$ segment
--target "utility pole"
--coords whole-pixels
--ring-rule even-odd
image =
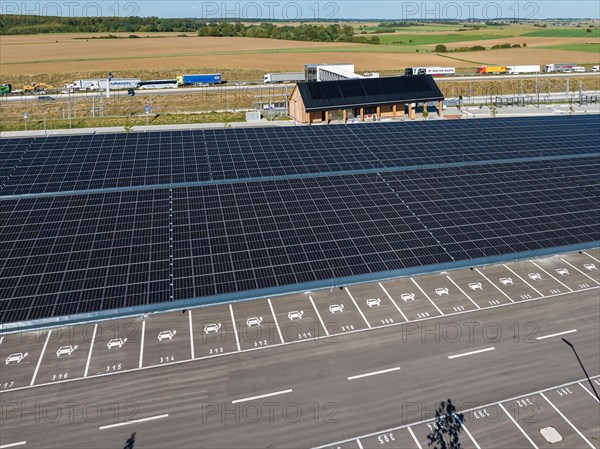
[[[72,126],[71,111],[71,93],[69,93],[68,96],[68,115],[69,127],[71,130]]]
[[[109,72],[108,75],[107,79],[106,96],[108,98],[110,98],[110,82],[113,77],[113,76],[112,72]]]
[[[47,138],[47,121],[46,119],[47,111],[45,107],[43,112],[44,114],[44,127],[45,135]]]

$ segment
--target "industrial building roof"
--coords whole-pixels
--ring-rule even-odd
[[[307,111],[342,108],[347,108],[385,104],[407,102],[434,101],[443,100],[443,96],[431,75],[419,75],[415,76],[406,76],[375,78],[358,79],[309,83],[299,83],[297,86]]]

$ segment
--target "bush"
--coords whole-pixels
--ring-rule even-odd
[[[511,48],[521,48],[521,45],[517,44],[513,44]]]
[[[586,31],[587,33],[591,33],[592,32],[591,28],[587,28]]]
[[[481,46],[477,45],[479,46],[474,46],[470,47],[469,51],[484,51],[487,49],[483,46]]]
[[[139,38],[139,36],[135,35],[131,34],[133,35],[129,35],[128,38]]]
[[[443,44],[437,44],[435,48],[435,52],[442,53],[448,52],[447,51],[447,47]]]
[[[522,45],[523,48],[527,47],[527,45],[528,44],[524,43]]]

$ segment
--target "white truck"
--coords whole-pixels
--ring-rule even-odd
[[[577,65],[573,63],[562,63],[558,64],[549,64],[545,65],[545,72],[561,72],[565,73],[569,72],[573,72]]]
[[[521,65],[517,66],[507,66],[507,74],[519,74],[536,73],[540,73],[541,69],[540,65]]]
[[[592,67],[591,71],[594,72],[600,72],[600,65],[596,65]]]
[[[76,91],[83,91],[88,90],[92,91],[101,90],[106,90],[108,79],[106,78],[100,78],[98,79],[82,79],[74,81],[73,84],[69,84],[65,85],[65,88]],[[112,78],[110,81],[110,90],[127,89],[134,89],[142,80],[138,78]]]
[[[453,75],[457,72],[454,67],[410,67],[405,69],[405,76],[420,75],[430,75],[434,76]]]
[[[280,72],[278,73],[268,73],[263,76],[263,80],[264,84],[284,83],[288,83],[299,82],[305,81],[305,72]]]

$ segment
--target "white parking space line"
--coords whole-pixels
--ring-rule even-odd
[[[501,289],[494,283],[484,274],[477,268],[474,269],[491,284],[501,293],[508,299],[513,303],[515,302],[512,298]]]
[[[308,295],[310,301],[317,315],[326,335],[329,336],[329,333],[327,327],[326,327],[322,318],[318,311],[313,299],[312,296]]]
[[[589,394],[590,394],[595,401],[600,402],[600,399],[588,389],[585,385],[580,382],[578,384]]]
[[[554,337],[568,334],[572,333],[577,332],[577,329],[572,329],[570,330],[561,332],[544,336],[536,337],[536,340],[543,340],[545,339]]]
[[[241,350],[237,328],[235,319],[233,309],[231,304],[229,304],[230,313],[232,321],[234,332],[237,348],[238,352],[241,351]]]
[[[101,430],[118,427],[139,423],[161,419],[165,418],[169,416],[169,414],[164,414],[160,415],[144,418],[139,419],[125,422],[117,423],[98,427],[100,431]]]
[[[450,278],[450,276],[446,276],[448,280],[450,280],[462,294],[468,298],[476,307],[478,309],[482,308],[464,291],[455,281]]]
[[[410,279],[417,287],[422,293],[430,302],[441,315],[442,316],[444,316],[444,314],[431,299],[427,294],[413,278],[411,277]]]
[[[347,377],[347,380],[351,380],[372,376],[387,373],[396,371],[400,370],[400,367],[395,367],[391,368],[368,373],[353,376]]]
[[[600,262],[600,260],[596,258],[588,253],[584,251],[583,250],[583,254],[584,254],[597,262]]]
[[[3,445],[0,445],[0,449],[10,448],[24,445],[28,442],[26,441],[21,441],[19,442],[11,443]]]
[[[533,442],[529,436],[513,417],[504,406],[500,403],[498,403],[499,406],[508,417],[515,425],[521,432],[531,444],[535,449],[539,449],[537,445]]]
[[[284,339],[278,323],[278,321],[270,298],[267,299],[272,315],[274,315],[273,316],[276,327],[277,330],[280,338],[281,343],[284,343]]]
[[[454,355],[448,356],[448,359],[453,359],[462,357],[476,354],[495,350],[495,347],[490,347],[482,349],[468,352]]]
[[[0,339],[0,345],[1,345],[4,339],[4,336],[1,336]]]
[[[462,427],[477,449],[481,449],[481,448],[472,435],[464,423],[462,423]]]
[[[531,288],[542,297],[544,297],[544,295],[534,287],[518,274],[507,265],[505,264],[503,264],[504,267],[510,271],[527,285]]]
[[[146,324],[145,317],[142,321],[141,340],[140,350],[139,361],[139,368],[142,368],[143,358],[144,347],[145,335],[145,330]]]
[[[420,443],[416,437],[411,427],[407,427],[407,428],[409,432],[416,444],[418,449],[423,449]]]
[[[246,398],[234,400],[233,399],[232,404],[240,403],[264,398],[279,395],[291,393],[294,390],[290,389],[286,389],[288,390],[283,390],[265,394]]]
[[[41,365],[41,362],[46,350],[50,337],[52,333],[52,330],[50,330],[45,341],[42,351],[39,358],[33,375],[30,384],[30,386],[34,385],[39,369]]]
[[[586,273],[567,261],[565,259],[561,258],[560,260],[567,264],[585,276],[597,284],[600,284],[600,282],[595,279],[587,274]]]
[[[188,310],[189,327],[190,337],[190,341],[191,359],[195,359],[195,354],[194,339],[193,330],[192,309]]]
[[[357,439],[356,441],[359,448],[360,449],[364,449],[364,448],[360,440],[361,439]]]
[[[398,311],[402,316],[407,323],[409,321],[405,314],[404,314],[400,308],[388,292],[385,288],[381,283],[382,282],[378,282],[379,285],[384,292],[390,300],[394,305]]]
[[[361,316],[369,328],[371,328],[371,326],[362,311],[358,306],[348,287],[344,287],[344,288]]]
[[[561,281],[539,265],[532,260],[531,263],[533,264],[548,275],[549,276],[554,279],[570,291],[573,291],[570,287]]]
[[[88,376],[90,362],[96,336],[98,326],[97,322],[94,327],[90,346],[86,363],[86,365],[83,378]]]
[[[539,393],[557,413],[574,429],[577,433],[592,449],[596,449],[595,447],[572,423],[543,393]]]

